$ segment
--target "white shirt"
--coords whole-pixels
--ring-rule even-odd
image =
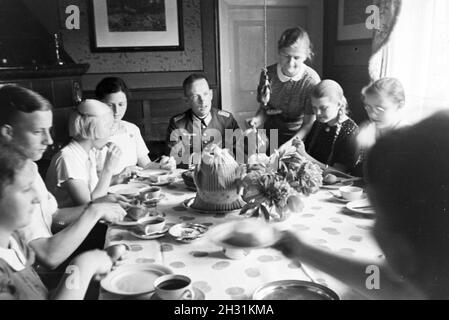
[[[96,170],[95,150],[90,150],[88,154],[77,141],[72,140],[69,144],[59,151],[53,158],[48,169],[46,179],[46,184],[50,192],[52,192],[57,200],[59,207],[63,208],[67,207],[71,207],[75,205],[71,197],[66,189],[62,187],[62,184],[71,179],[84,181],[89,188],[90,194],[94,190],[98,182],[98,178]]]
[[[27,244],[28,243],[33,240],[41,238],[48,238],[52,236],[51,228],[52,222],[52,217],[58,209],[58,205],[55,198],[47,189],[44,182],[39,174],[37,165],[34,162],[34,167],[36,171],[34,185],[36,192],[37,192],[40,203],[35,206],[35,210],[32,215],[30,223],[25,227],[17,231]]]
[[[277,64],[277,75],[280,81],[282,82],[295,81],[300,81],[305,71],[305,65],[303,65],[300,71],[293,77],[289,77],[285,75],[282,71],[281,65],[279,64]]]
[[[4,260],[12,269],[18,272],[25,269],[27,260],[20,247],[16,240],[11,236],[9,239],[9,245],[7,249],[0,247],[0,259]]]
[[[121,120],[116,134],[112,135],[109,141],[117,145],[122,150],[122,154],[117,171],[113,173],[115,175],[120,173],[127,167],[137,165],[139,158],[147,156],[149,151],[143,139],[139,128],[135,125],[129,122]],[[104,165],[104,161],[106,157],[107,148],[103,148],[101,151],[97,151],[97,171],[100,173]]]

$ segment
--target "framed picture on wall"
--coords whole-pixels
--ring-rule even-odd
[[[122,51],[179,51],[183,50],[182,5],[181,0],[90,0],[91,18],[91,49],[95,52]]]
[[[366,26],[366,21],[369,16],[366,12],[366,8],[372,4],[373,0],[338,0],[338,17],[337,40],[340,41],[345,41],[367,39],[371,39],[373,36],[373,30],[369,30]]]

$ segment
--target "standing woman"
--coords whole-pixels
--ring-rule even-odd
[[[279,62],[268,67],[268,76],[271,86],[271,97],[266,107],[263,105],[263,90],[265,82],[265,78],[262,72],[258,89],[258,100],[260,107],[255,117],[249,120],[249,126],[258,128],[262,127],[267,130],[267,135],[270,136],[270,129],[278,129],[278,145],[282,145],[294,137],[305,138],[311,129],[315,118],[312,108],[310,95],[313,88],[320,80],[319,75],[311,68],[303,63],[312,57],[312,46],[307,32],[302,27],[296,27],[285,30],[278,43]]]
[[[122,157],[114,175],[121,173],[126,176],[123,171],[129,170],[130,171],[134,170],[135,166],[144,167],[159,167],[158,164],[153,164],[148,156],[149,151],[143,139],[139,128],[135,125],[122,119],[127,111],[127,103],[129,92],[126,84],[121,78],[115,77],[106,77],[96,86],[96,97],[107,105],[112,109],[114,116],[114,122],[112,131],[112,135],[109,141],[118,146],[122,152]],[[168,157],[163,157],[160,166],[167,169],[174,169],[176,163],[170,162]],[[100,171],[103,166],[106,150],[102,150],[100,157],[97,164]]]

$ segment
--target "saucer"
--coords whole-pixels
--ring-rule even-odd
[[[197,288],[193,288],[194,294],[194,299],[191,300],[205,300],[205,295],[203,291]],[[158,293],[154,293],[151,297],[150,300],[163,300],[156,294]]]
[[[145,169],[136,173],[137,176],[143,178],[154,178],[158,176],[163,176],[171,174],[172,172],[171,170],[159,169]]]
[[[138,224],[138,220],[134,220],[126,217],[125,218],[124,220],[111,223],[109,224],[113,226],[126,227],[130,227],[135,226]],[[150,217],[164,217],[166,216],[165,213],[157,211],[150,211],[147,216],[141,218],[139,219],[144,219]]]
[[[146,184],[146,187],[151,186],[167,186],[171,184],[176,181],[176,178],[172,176],[171,176],[166,179],[162,180],[164,181],[157,182],[149,178],[139,177],[135,179],[131,179],[130,182],[135,183],[142,183]]]
[[[150,180],[149,184],[152,186],[167,186],[173,183],[176,179],[173,177],[168,178],[166,181],[156,182],[151,182]]]
[[[342,187],[346,186],[350,186],[353,185],[353,181],[344,181],[342,182],[338,182],[334,184],[324,184],[320,187],[323,189],[328,190],[337,190]]]
[[[138,233],[134,230],[132,230],[130,231],[133,236],[143,240],[151,240],[159,238],[165,236],[169,230],[168,226],[167,228],[166,226],[163,230],[155,232],[149,233],[151,234],[146,235],[139,233]]]
[[[190,223],[182,223],[172,226],[169,230],[169,234],[173,236],[176,240],[184,243],[188,243],[199,238],[203,236],[203,234],[207,232],[208,227],[200,224]]]
[[[106,277],[102,279],[100,283],[102,288],[107,291],[114,294],[126,297],[136,296],[154,292],[155,289],[153,284],[155,280],[161,276],[169,274],[174,274],[172,270],[164,266],[156,264],[143,263],[141,264],[126,264],[119,266],[114,270],[109,273]]]
[[[356,200],[357,201],[352,201],[346,204],[346,208],[351,211],[357,213],[364,215],[373,216],[375,215],[375,212],[371,204],[367,198],[366,199]]]
[[[338,191],[336,192],[329,191],[329,192],[332,196],[332,199],[343,203],[348,203],[352,201],[350,200],[348,200],[341,196]],[[367,196],[365,193],[357,200],[363,200],[367,198]]]

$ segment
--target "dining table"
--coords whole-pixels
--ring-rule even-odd
[[[297,280],[310,281],[324,286],[332,290],[343,300],[364,299],[360,294],[333,277],[312,267],[287,258],[281,252],[269,247],[250,250],[244,259],[231,259],[224,255],[222,247],[205,236],[189,243],[180,242],[168,233],[162,237],[151,240],[143,240],[136,237],[125,227],[110,225],[106,234],[105,246],[120,244],[126,244],[129,251],[123,264],[134,264],[151,263],[161,265],[171,269],[173,273],[188,276],[192,281],[192,286],[203,293],[203,298],[207,300],[250,300],[257,289],[273,281],[286,280]],[[339,255],[359,257],[382,263],[384,256],[371,232],[374,224],[374,215],[357,214],[347,209],[345,203],[340,201],[328,190],[321,189],[316,193],[303,198],[304,208],[301,212],[292,213],[287,220],[272,224],[279,230],[289,230],[299,235],[305,242]],[[174,174],[175,180],[167,186],[161,187],[163,196],[155,209],[165,217],[168,226],[183,223],[201,224],[211,228],[226,222],[242,218],[235,214],[219,214],[198,212],[184,205],[185,201],[196,196],[196,192],[185,185],[181,175],[185,170],[177,169]],[[123,299],[123,297],[101,289],[100,300]]]

